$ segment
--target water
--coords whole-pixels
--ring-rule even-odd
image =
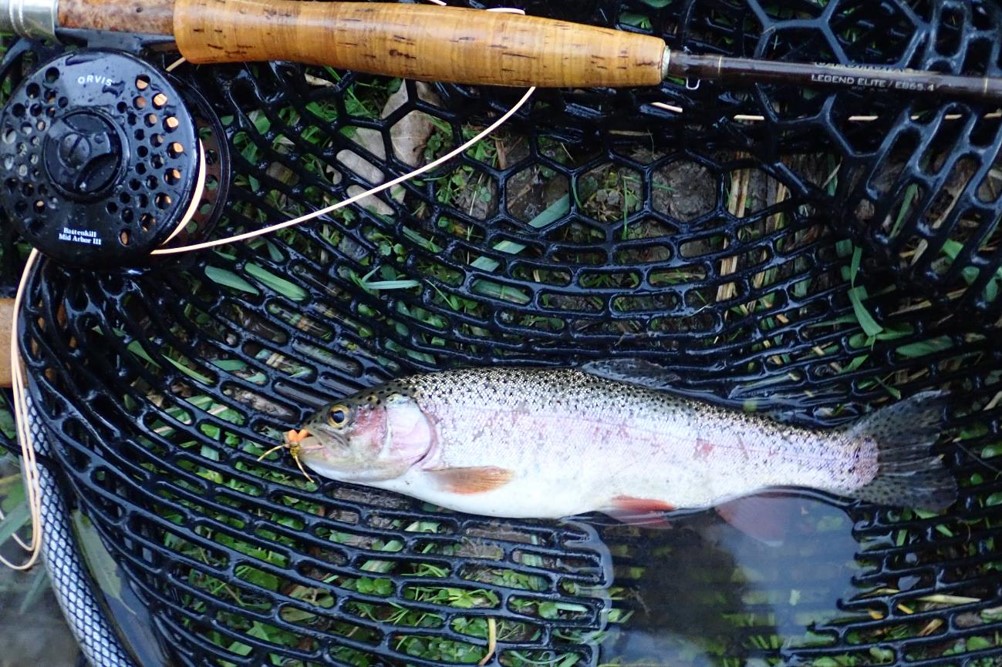
[[[795,647],[824,640],[809,633],[811,624],[829,622],[841,614],[837,603],[856,594],[851,578],[861,570],[853,559],[859,547],[852,535],[852,521],[840,508],[809,496],[785,496],[771,499],[772,513],[787,525],[780,543],[768,544],[740,532],[709,511],[674,522],[673,529],[635,531],[632,539],[629,529],[610,527],[603,534],[615,558],[616,585],[625,587],[616,605],[633,611],[625,623],[612,625],[600,648],[600,665],[680,665],[707,666],[761,665],[781,647]]]
[[[0,662],[0,667],[70,667],[75,665],[79,650],[48,587],[46,576],[40,566],[25,575],[0,565]],[[4,554],[19,558],[24,556],[19,553],[8,553]]]
[[[67,667],[75,665],[79,650],[51,591],[44,568],[40,562],[31,570],[27,572],[13,571],[0,563],[0,667]],[[7,483],[0,485],[0,498],[10,491],[11,483],[19,484],[20,476],[12,458],[0,451],[0,479]],[[11,562],[20,563],[27,555],[17,547],[11,539],[0,546],[0,553]]]

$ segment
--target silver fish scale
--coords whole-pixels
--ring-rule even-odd
[[[806,486],[844,494],[870,481],[876,473],[876,451],[865,449],[867,442],[854,443],[843,430],[814,431],[776,423],[759,415],[740,412],[632,384],[614,381],[574,369],[499,368],[459,370],[409,377],[385,385],[382,390],[412,396],[435,423],[443,452],[439,465],[447,467],[501,466],[534,475],[542,482],[564,478],[578,485],[592,485],[614,495],[649,497],[655,490],[668,488],[671,496],[663,499],[677,506],[696,507],[765,487]]]

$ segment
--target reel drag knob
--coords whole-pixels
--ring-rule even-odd
[[[101,50],[82,50],[63,55],[40,67],[17,87],[0,116],[0,160],[4,174],[0,183],[0,203],[21,235],[44,254],[65,265],[99,269],[143,266],[151,263],[150,253],[167,242],[197,207],[202,209],[203,157],[197,125],[172,80],[146,62],[125,53]]]

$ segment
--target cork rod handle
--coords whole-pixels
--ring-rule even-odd
[[[173,31],[180,53],[194,63],[289,60],[412,79],[486,85],[576,87],[657,85],[661,82],[665,43],[658,38],[566,22],[462,8],[361,2],[306,2],[298,0],[175,0]]]

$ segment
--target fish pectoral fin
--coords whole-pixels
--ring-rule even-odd
[[[490,491],[501,487],[508,483],[513,476],[513,471],[504,468],[487,466],[488,467],[461,467],[430,469],[426,471],[444,490],[461,494],[474,494]]]
[[[628,496],[616,496],[608,506],[602,507],[600,511],[626,524],[657,528],[666,528],[671,525],[665,518],[664,513],[674,511],[675,507],[661,500],[641,498]]]

